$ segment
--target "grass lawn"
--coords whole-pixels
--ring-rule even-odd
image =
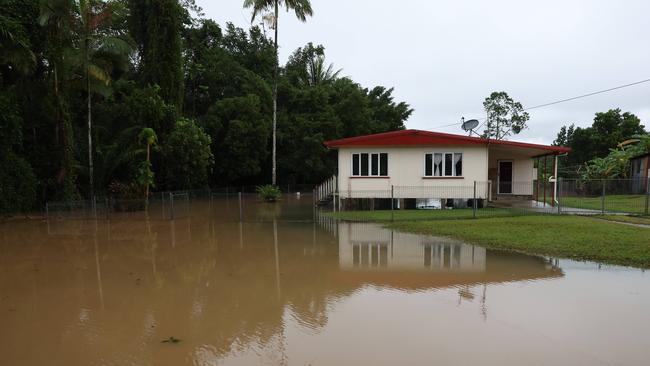
[[[454,209],[452,210],[397,210],[393,211],[395,221],[438,220],[469,219],[473,219],[473,214],[472,209]],[[391,210],[377,210],[375,211],[347,211],[332,213],[328,213],[329,216],[348,221],[373,221],[382,222],[391,221]],[[477,217],[502,217],[515,215],[516,211],[507,209],[493,208],[477,209]]]
[[[620,212],[637,213],[643,213],[645,208],[646,195],[607,195],[605,198],[605,210]],[[602,201],[601,197],[562,197],[560,202],[561,206],[587,209],[602,210]]]
[[[607,220],[612,221],[622,222],[636,224],[650,225],[650,216],[636,216],[614,215],[599,215],[595,217]]]
[[[650,229],[610,223],[588,217],[537,215],[531,216],[488,218],[477,220],[415,221],[395,222],[387,225],[399,230],[435,235],[451,237],[474,243],[490,248],[569,258],[581,260],[591,260],[608,263],[650,268]]]

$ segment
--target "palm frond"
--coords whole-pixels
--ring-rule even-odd
[[[311,2],[308,0],[282,0],[285,6],[287,11],[293,10],[296,16],[300,21],[305,22],[307,17],[311,17],[313,14],[313,10],[311,6]]]
[[[273,9],[275,2],[272,0],[244,0],[243,7],[246,8],[252,8],[251,24],[257,18],[261,14]]]
[[[102,39],[98,49],[98,51],[105,53],[114,55],[122,57],[127,57],[133,52],[134,48],[131,43],[124,39],[120,37],[109,36]]]

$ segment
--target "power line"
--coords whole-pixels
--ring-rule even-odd
[[[579,99],[612,91],[645,83],[650,82],[650,78],[626,84],[593,92],[588,93],[568,98],[558,100],[522,109],[526,111],[534,109],[541,108],[553,105],[567,102]],[[458,125],[458,122],[444,125],[435,126],[431,129],[447,127]],[[480,129],[487,121],[487,117],[476,119],[479,121],[485,121],[480,125],[475,129]]]
[[[587,97],[608,92],[628,87],[638,85],[643,83],[650,82],[650,79],[647,79],[639,81],[619,86],[602,90],[581,95],[574,97],[564,99],[543,104],[538,105],[524,109],[525,111],[533,109],[540,108],[552,105],[566,102]]]

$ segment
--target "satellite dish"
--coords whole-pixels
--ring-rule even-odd
[[[475,119],[470,119],[472,120],[464,121],[461,126],[464,131],[471,131],[476,128],[479,124],[479,121]]]

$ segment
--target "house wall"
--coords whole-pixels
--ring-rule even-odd
[[[390,197],[391,186],[395,186],[394,198],[472,198],[474,181],[481,182],[477,191],[478,198],[487,198],[487,149],[483,146],[436,146],[434,147],[396,147],[340,148],[338,156],[339,188],[342,198],[353,197],[357,198],[370,197]],[[434,152],[450,152],[463,154],[463,178],[424,178],[424,154]],[[388,177],[352,177],[352,153],[388,153]]]
[[[498,160],[513,160],[513,181],[512,194],[517,195],[524,195],[529,196],[533,194],[533,182],[536,177],[536,172],[534,168],[534,161],[530,156],[510,150],[496,149],[491,149],[489,157],[489,179],[493,181],[493,195],[497,195],[498,173]],[[552,159],[549,159],[550,167],[550,171],[552,171]]]

